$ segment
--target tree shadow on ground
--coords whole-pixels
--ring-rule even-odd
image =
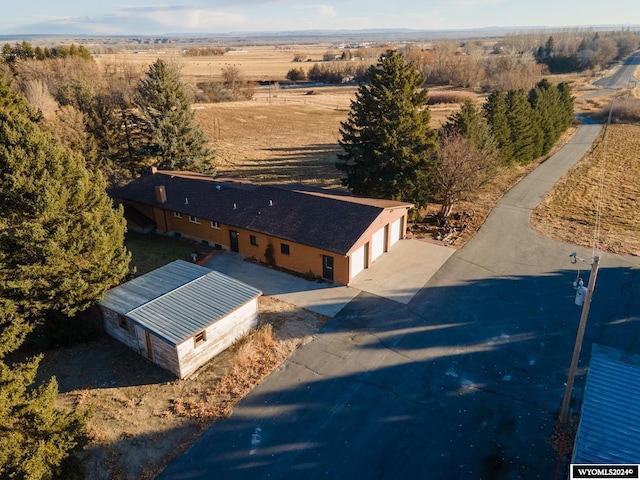
[[[207,478],[215,473],[216,478],[412,478],[455,479],[552,478],[559,458],[548,442],[563,393],[580,312],[573,300],[574,271],[560,270],[540,276],[510,276],[468,281],[464,284],[426,288],[407,306],[363,292],[319,332],[314,341],[299,349],[290,360],[237,406],[231,418],[215,424],[197,443],[157,478],[164,479]],[[640,309],[632,292],[638,292],[638,270],[625,268],[602,268],[586,333],[574,396],[579,400],[592,343],[598,342],[638,354]]]

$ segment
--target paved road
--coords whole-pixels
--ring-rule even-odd
[[[551,186],[587,151],[601,127],[585,124],[568,145],[520,183],[501,200],[475,238],[453,255],[407,305],[362,291],[310,343],[300,348],[293,356],[238,405],[230,419],[217,423],[160,475],[159,479],[323,479],[553,479],[558,458],[547,442],[560,404],[581,309],[573,304],[573,286],[578,266],[588,270],[588,264],[570,265],[568,254],[575,250],[581,258],[590,258],[593,252],[544,238],[529,230],[529,214]],[[585,366],[593,342],[640,354],[640,259],[603,255],[580,365]],[[585,378],[578,376],[575,392],[578,399]]]
[[[640,82],[633,74],[640,65],[640,51],[638,51],[629,56],[616,72],[612,75],[594,82],[595,85],[608,89],[619,89],[628,88]]]

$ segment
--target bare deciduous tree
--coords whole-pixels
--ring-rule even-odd
[[[459,201],[472,198],[477,193],[479,188],[492,178],[498,167],[499,161],[495,150],[477,147],[466,137],[457,133],[450,133],[444,132],[440,137],[436,164],[432,171],[432,180],[435,192],[442,204],[440,215],[444,219],[451,214],[453,206]]]

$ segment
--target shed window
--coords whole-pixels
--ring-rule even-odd
[[[290,255],[290,246],[287,244],[281,243],[281,253],[284,255]]]
[[[200,224],[201,223],[198,217],[197,216],[189,215],[189,221],[196,224]]]
[[[129,326],[127,321],[125,317],[121,315],[118,316],[119,322],[119,326],[124,330],[129,330]]]
[[[174,216],[178,218],[182,218],[182,213],[178,212],[174,212]]]
[[[194,346],[198,346],[205,342],[206,342],[206,331],[203,330],[195,335],[194,338]]]
[[[220,225],[218,221],[211,221],[211,227],[215,229],[220,229]]]
[[[257,236],[253,235],[250,235],[250,241],[251,245],[258,246],[258,240]]]

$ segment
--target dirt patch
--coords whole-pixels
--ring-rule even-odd
[[[73,348],[52,351],[46,354],[39,373],[44,377],[56,376],[60,390],[58,404],[64,407],[77,406],[90,409],[93,413],[88,425],[91,442],[86,451],[87,467],[92,479],[150,479],[155,477],[164,467],[185,450],[216,420],[229,417],[236,403],[274,370],[303,343],[308,342],[327,319],[322,316],[270,297],[261,297],[259,301],[260,327],[204,366],[188,379],[180,380],[108,336]]]
[[[619,254],[640,255],[640,239],[637,234],[640,229],[640,185],[637,180],[640,176],[640,125],[610,125],[600,136],[594,149],[564,176],[535,211],[532,217],[532,228],[541,234],[582,246],[593,247],[597,245],[599,249]]]

